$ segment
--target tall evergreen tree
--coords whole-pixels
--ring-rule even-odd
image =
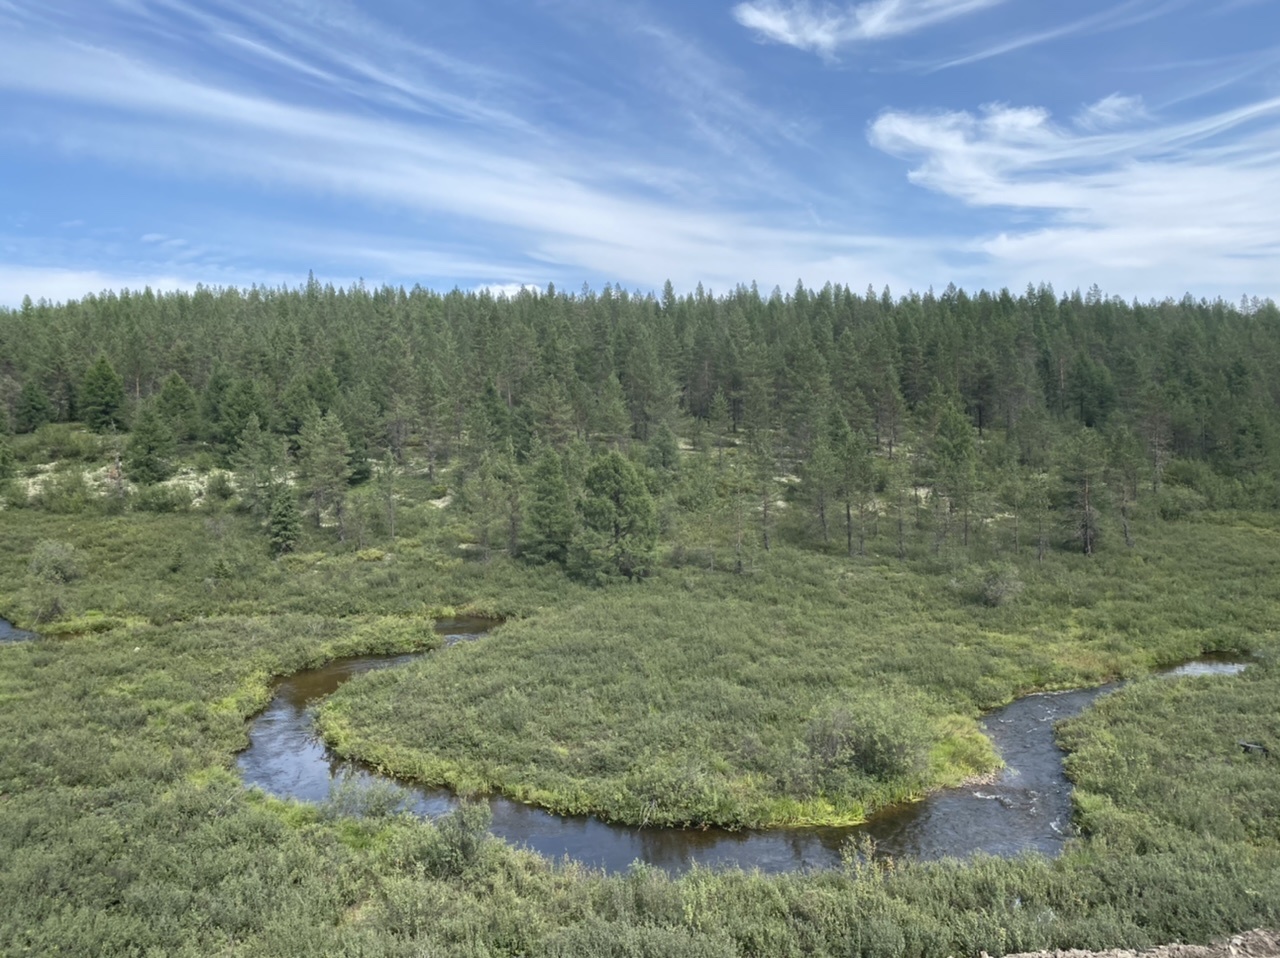
[[[508,515],[509,493],[496,456],[487,449],[480,453],[479,462],[462,487],[458,501],[470,520],[473,540],[485,562],[490,560],[494,551],[502,541],[508,525]]]
[[[809,456],[802,470],[801,479],[801,491],[812,510],[824,545],[830,541],[830,514],[833,504],[838,502],[840,476],[840,464],[824,430],[818,433]]]
[[[576,518],[568,484],[565,477],[561,459],[551,447],[544,447],[535,458],[532,469],[524,549],[525,554],[537,560],[565,564],[575,531]]]
[[[171,458],[174,452],[174,438],[167,423],[152,403],[145,403],[138,412],[126,445],[123,460],[126,474],[132,481],[143,484],[151,484],[163,481],[171,476],[174,470]]]
[[[952,403],[947,403],[941,412],[931,446],[931,457],[934,474],[934,495],[945,501],[944,506],[948,521],[951,514],[959,513],[962,519],[964,544],[968,546],[971,515],[977,483],[977,458],[973,427],[968,418]]]
[[[82,381],[79,397],[79,410],[84,423],[95,432],[104,432],[123,427],[124,382],[104,354],[99,354],[98,358],[86,373]]]
[[[339,538],[346,541],[346,494],[351,475],[350,450],[345,429],[340,419],[334,413],[330,412],[307,421],[299,436],[299,479],[303,492],[310,499],[313,522],[319,527],[325,512],[332,510],[337,527]]]
[[[652,497],[634,466],[618,452],[612,450],[593,461],[586,474],[581,505],[582,529],[574,543],[574,561],[570,563],[579,576],[596,581],[602,578],[622,577],[633,580],[647,576],[652,562],[657,536],[656,510]]]
[[[301,516],[295,495],[288,486],[281,484],[274,489],[271,496],[268,513],[268,534],[273,555],[278,556],[294,551],[301,537]]]
[[[216,441],[228,448],[233,448],[248,424],[251,417],[256,417],[262,429],[268,428],[271,420],[269,408],[260,388],[255,380],[248,378],[237,378],[230,383],[218,407],[218,417],[214,425]]]
[[[256,414],[250,414],[248,421],[237,438],[236,450],[231,459],[232,467],[237,474],[241,501],[253,514],[261,516],[267,514],[278,489],[285,484],[286,462],[285,441],[262,429]]]
[[[1084,555],[1093,555],[1097,550],[1101,535],[1101,517],[1107,494],[1104,478],[1107,465],[1107,450],[1103,441],[1096,431],[1083,426],[1061,449],[1061,472],[1063,483],[1062,504],[1068,533],[1078,544]]]
[[[156,400],[156,410],[167,423],[176,440],[186,441],[195,437],[198,426],[198,408],[195,394],[185,379],[175,371],[166,378]]]
[[[393,452],[389,449],[376,470],[375,477],[378,494],[383,510],[383,516],[390,539],[394,542],[396,538],[396,523],[398,510],[397,493],[398,480],[402,471]]]
[[[30,433],[47,423],[53,421],[54,411],[47,394],[34,376],[25,381],[19,394],[15,411],[14,424],[15,431],[19,433]]]
[[[875,505],[875,467],[869,442],[862,432],[850,432],[839,450],[839,457],[841,473],[841,486],[845,503],[846,521],[846,545],[849,556],[854,554],[854,518],[856,514],[857,536],[857,555],[866,556],[866,544],[869,519],[873,516]]]

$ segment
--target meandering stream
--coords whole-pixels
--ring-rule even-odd
[[[1059,853],[1070,832],[1070,783],[1063,773],[1063,754],[1054,742],[1054,722],[1080,714],[1093,700],[1117,687],[1112,686],[1027,696],[987,715],[982,722],[1006,764],[996,780],[983,786],[943,790],[913,804],[888,809],[862,826],[839,828],[781,828],[764,831],[684,830],[609,825],[591,817],[565,817],[498,797],[488,799],[493,814],[492,833],[557,860],[566,856],[609,871],[622,871],[638,860],[674,873],[696,864],[713,867],[733,865],[770,872],[838,867],[846,839],[861,835],[873,837],[880,854],[921,859],[967,856],[979,851],[1004,857],[1031,850],[1051,855]],[[281,680],[269,707],[252,721],[249,748],[238,756],[245,783],[278,796],[312,802],[325,801],[336,776],[349,776],[364,784],[386,779],[365,766],[335,758],[315,734],[309,709],[356,674],[410,662],[416,655],[347,659]],[[397,782],[413,794],[415,812],[433,817],[448,813],[458,801],[450,791]],[[1238,662],[1204,659],[1171,670],[1167,675],[1234,674],[1246,668]],[[447,645],[483,634],[490,624],[473,621],[440,622]]]
[[[0,618],[0,645],[9,643],[13,643],[33,640],[38,637],[33,633],[18,629],[6,620]]]

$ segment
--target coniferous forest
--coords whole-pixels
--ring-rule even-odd
[[[896,958],[1201,941],[1280,921],[1280,639],[1280,311],[1270,300],[1126,302],[1099,292],[859,293],[843,287],[715,293],[527,290],[516,296],[322,285],[109,294],[0,312],[0,615],[41,638],[0,644],[0,955],[854,955]],[[983,714],[1030,693],[1096,685],[1131,680],[1056,732],[1076,791],[1064,854],[912,861],[851,841],[840,868],[766,875],[747,868],[669,873],[640,863],[620,875],[541,857],[487,835],[488,795],[638,828],[753,829],[850,825],[934,791],[990,780],[1003,761],[980,725]],[[244,786],[235,761],[277,678],[345,656],[435,649],[434,621],[462,614],[501,622],[485,638],[347,683],[317,709],[316,726],[334,752],[469,799],[435,823],[403,813],[394,795],[338,787],[324,804],[287,801]],[[1251,663],[1241,675],[1165,680],[1150,674],[1209,652]]]

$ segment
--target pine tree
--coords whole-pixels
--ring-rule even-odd
[[[241,500],[245,507],[258,516],[267,514],[276,492],[285,480],[285,442],[263,430],[256,414],[250,414],[248,421],[237,438],[237,448],[231,461],[238,478]]]
[[[717,388],[710,405],[708,420],[716,450],[716,461],[718,466],[723,464],[723,452],[732,423],[728,399],[722,389]]]
[[[397,509],[396,486],[401,470],[392,451],[388,450],[383,460],[379,465],[375,475],[378,497],[381,501],[388,533],[392,543],[396,538],[396,527]]]
[[[54,412],[48,396],[35,377],[28,379],[23,385],[18,397],[14,420],[15,431],[20,434],[33,432],[41,426],[53,420]]]
[[[934,477],[934,494],[940,507],[945,497],[945,515],[941,517],[943,538],[951,515],[958,512],[962,515],[964,544],[968,546],[971,515],[976,488],[976,449],[973,428],[968,418],[952,402],[947,402],[942,408],[930,450]]]
[[[589,427],[592,434],[615,445],[624,445],[631,431],[631,418],[628,412],[622,387],[616,374],[611,373],[596,396],[592,407]]]
[[[561,459],[552,448],[546,447],[539,453],[533,464],[524,549],[526,555],[537,560],[565,564],[576,526],[576,518],[568,484],[565,477]]]
[[[848,555],[853,556],[853,518],[856,511],[857,517],[857,554],[865,557],[868,519],[873,510],[875,501],[875,470],[869,442],[862,432],[850,432],[839,451],[839,457],[842,474],[841,484],[845,501],[846,521],[846,543]]]
[[[1061,469],[1064,487],[1062,499],[1069,535],[1078,542],[1084,555],[1093,555],[1097,549],[1101,534],[1101,516],[1107,492],[1104,480],[1107,458],[1107,450],[1102,440],[1093,429],[1082,427],[1079,432],[1064,444],[1061,451],[1062,464]]]
[[[831,507],[837,497],[840,474],[840,466],[824,430],[817,435],[808,459],[802,470],[801,491],[812,509],[820,530],[823,544],[829,543],[830,535],[829,521]]]
[[[277,556],[294,551],[301,537],[301,517],[296,498],[289,486],[281,484],[274,489],[270,501],[268,519],[268,533],[273,555]]]
[[[299,436],[299,479],[304,492],[311,502],[313,520],[318,528],[325,512],[332,509],[337,525],[339,538],[344,541],[346,536],[345,511],[347,487],[352,473],[349,459],[350,447],[342,422],[333,412],[309,420],[303,427]]]
[[[661,423],[651,433],[647,446],[645,458],[646,465],[658,475],[663,486],[671,481],[679,471],[679,443],[674,433],[666,423]]]
[[[681,511],[679,524],[683,539],[686,534],[693,544],[701,545],[708,552],[708,569],[715,570],[716,541],[719,531],[719,518],[724,504],[720,497],[717,480],[720,469],[707,456],[699,456],[690,460],[682,471],[680,480],[675,490],[675,500]]]
[[[506,527],[508,496],[508,491],[500,474],[500,468],[494,455],[484,450],[473,473],[467,478],[458,498],[459,504],[469,517],[474,541],[484,561],[488,562]]]
[[[157,413],[166,421],[176,440],[188,440],[195,437],[198,423],[198,413],[195,393],[181,375],[175,372],[166,378],[156,400]]]
[[[126,446],[123,459],[126,474],[132,481],[143,484],[162,482],[173,474],[174,470],[171,460],[174,450],[174,438],[167,423],[152,403],[146,403],[138,412]]]
[[[571,567],[582,578],[595,581],[619,576],[633,580],[646,576],[652,563],[657,535],[656,510],[651,496],[634,466],[617,451],[611,451],[593,461],[587,472],[581,504],[582,529],[575,540]]]
[[[120,428],[123,423],[124,388],[122,379],[115,371],[105,354],[99,354],[98,358],[86,373],[81,385],[79,407],[83,422],[94,432],[103,432]]]

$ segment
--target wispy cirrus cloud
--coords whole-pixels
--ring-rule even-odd
[[[1147,113],[1143,98],[1139,96],[1129,96],[1115,93],[1083,108],[1075,117],[1076,126],[1092,131],[1115,128],[1145,118]]]
[[[1191,0],[1164,0],[1160,3],[1149,0],[1127,0],[1066,22],[1005,37],[991,42],[979,49],[961,56],[948,58],[929,67],[931,72],[971,65],[1021,50],[1077,36],[1091,35],[1136,26],[1169,14],[1187,6]]]
[[[831,58],[839,47],[863,41],[872,41],[910,34],[937,24],[999,5],[1006,0],[872,0],[839,8],[826,3],[816,5],[806,0],[747,0],[734,7],[733,14],[738,23],[755,32],[760,39],[790,46]]]
[[[631,282],[667,277],[690,287],[699,282],[726,288],[750,278],[789,285],[798,276],[873,275],[902,285],[908,264],[929,261],[929,244],[850,229],[812,229],[804,209],[767,213],[723,208],[715,202],[690,202],[689,177],[701,178],[709,195],[725,177],[725,165],[716,163],[706,175],[676,166],[667,171],[632,156],[627,144],[597,143],[591,152],[567,148],[552,129],[523,139],[510,130],[500,142],[462,122],[422,124],[401,116],[373,114],[367,110],[307,105],[242,87],[238,78],[205,78],[98,46],[27,35],[19,40],[0,37],[0,88],[63,101],[78,110],[73,132],[31,110],[32,134],[110,164],[290,192],[353,199],[408,212],[432,222],[432,241],[420,245],[418,262],[457,261],[446,254],[459,245],[458,230],[479,247],[484,236],[501,237],[502,252],[471,274],[501,282],[596,275]],[[413,259],[394,249],[384,261],[410,267]]]
[[[1111,95],[1083,111],[1072,125],[1058,125],[1044,108],[990,105],[976,115],[968,112],[912,113],[887,110],[869,126],[871,144],[913,163],[909,181],[972,207],[1015,211],[1025,217],[1024,225],[972,240],[971,249],[1024,274],[1094,276],[1094,281],[1150,289],[1177,276],[1213,275],[1219,283],[1271,287],[1267,275],[1280,253],[1280,226],[1273,213],[1280,205],[1280,98],[1262,100],[1234,109],[1179,122],[1153,123],[1135,99]]]

